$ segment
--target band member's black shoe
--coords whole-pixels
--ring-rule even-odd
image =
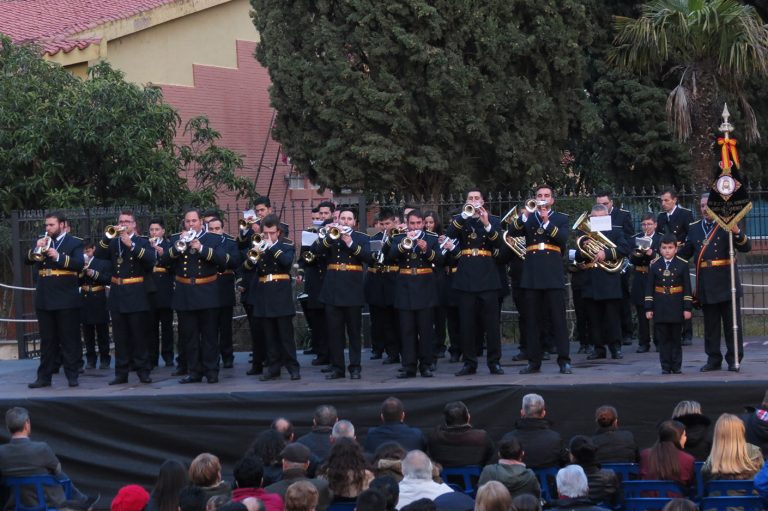
[[[489,367],[490,374],[495,375],[501,375],[505,374],[503,368],[499,365],[501,364],[494,364]]]
[[[412,378],[416,377],[416,372],[414,371],[403,371],[405,372],[398,373],[396,377],[396,378],[401,379]]]
[[[345,378],[345,374],[341,372],[332,370],[326,375],[326,379],[330,380],[337,379],[341,379]]]
[[[107,384],[111,385],[115,385],[124,384],[128,382],[128,378],[126,377],[116,377]]]
[[[519,374],[530,374],[539,373],[542,371],[541,370],[540,366],[536,366],[529,364],[527,366],[519,371]]]
[[[180,384],[185,384],[198,383],[202,382],[202,377],[199,377],[187,376],[178,380]]]
[[[700,368],[700,372],[707,372],[721,370],[721,365],[719,364],[712,364],[708,363],[706,364]]]
[[[570,364],[568,363],[564,363],[560,365],[560,373],[563,374],[572,374],[572,368]]]
[[[648,345],[641,345],[637,348],[636,353],[645,353],[650,351],[650,346]]]
[[[476,368],[472,366],[468,365],[464,365],[461,370],[455,373],[455,376],[464,376],[476,374]]]
[[[28,388],[34,389],[35,388],[51,387],[51,381],[39,380],[40,379],[28,384]]]

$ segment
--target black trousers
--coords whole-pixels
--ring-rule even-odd
[[[158,365],[160,355],[167,366],[173,362],[174,348],[173,311],[171,308],[163,308],[156,308],[151,311],[151,321],[150,352],[150,363],[155,366]]]
[[[708,357],[707,363],[714,365],[721,365],[723,358],[720,347],[721,341],[721,327],[724,335],[726,351],[725,358],[727,364],[732,365],[736,362],[733,343],[733,322],[731,301],[714,304],[703,304],[705,353]],[[741,319],[741,302],[737,299],[737,322],[739,326],[737,341],[739,354],[739,363],[743,358],[743,331]]]
[[[434,320],[433,318],[434,332],[434,354],[440,353],[444,353],[446,349],[446,344],[447,310],[446,306],[438,306],[433,309]]]
[[[589,314],[586,308],[585,300],[582,296],[582,290],[579,288],[573,288],[572,286],[571,290],[576,320],[575,339],[574,340],[579,342],[582,345],[593,345],[594,343],[591,337],[590,330]]]
[[[261,318],[257,318],[253,316],[253,306],[250,304],[243,304],[248,320],[251,337],[252,357],[252,369],[261,369],[265,363],[266,357],[266,349],[264,341],[264,333],[261,324]]]
[[[293,316],[283,316],[281,317],[259,318],[259,322],[263,330],[266,347],[266,355],[268,372],[272,375],[279,375],[282,367],[286,368],[291,375],[299,372],[299,364],[296,357],[296,348],[294,336],[293,320]]]
[[[622,310],[622,299],[601,300],[583,299],[588,313],[590,328],[590,337],[601,352],[605,352],[605,347],[607,346],[614,350],[621,348],[622,335],[620,317]]]
[[[501,355],[498,290],[477,292],[456,291],[459,313],[461,336],[461,348],[465,365],[477,368],[478,363],[477,358],[477,332],[483,330],[487,345],[487,363],[489,367],[499,363]]]
[[[689,320],[684,320],[682,326],[681,334],[681,338],[685,340],[692,340],[692,319]]]
[[[221,360],[225,361],[234,361],[233,342],[233,306],[221,307],[217,309],[217,327],[219,351],[221,355]]]
[[[380,353],[385,353],[391,357],[396,357],[400,355],[401,351],[401,338],[398,331],[395,327],[398,323],[398,311],[393,307],[385,307],[369,305],[369,309],[371,320],[371,334],[373,351]]]
[[[344,355],[345,341],[345,331],[349,344],[349,371],[361,371],[361,340],[362,306],[340,307],[326,304],[325,312],[328,329],[330,361],[333,370],[341,373],[345,373],[345,359]]]
[[[432,307],[418,310],[398,310],[398,314],[400,329],[400,337],[402,341],[402,364],[408,372],[415,372],[417,367],[422,370],[427,369],[434,361],[433,349],[434,335],[434,311]]]
[[[654,322],[654,339],[658,342],[659,352],[659,356],[662,370],[673,371],[680,370],[682,363],[682,352],[681,337],[682,323],[660,323]]]
[[[67,380],[77,380],[79,372],[79,366],[82,359],[82,352],[80,334],[80,310],[78,304],[78,308],[57,310],[36,310],[41,341],[41,358],[37,373],[37,379],[41,381],[50,382],[54,373],[58,370],[58,365],[61,360]]]
[[[512,286],[512,296],[515,307],[517,311],[518,321],[519,343],[519,351],[522,353],[527,353],[527,311],[524,302],[524,290],[518,286]]]
[[[542,338],[541,333],[548,321],[553,342],[557,350],[558,356],[558,364],[569,363],[569,342],[567,330],[566,319],[565,289],[525,289],[525,304],[529,320],[527,329],[528,333],[528,351],[529,363],[534,367],[540,367],[542,358]]]
[[[448,351],[453,355],[461,355],[461,333],[459,313],[458,307],[452,306],[445,307],[446,313],[446,319],[449,341],[449,346]]]
[[[631,338],[634,331],[631,311],[632,307],[630,292],[630,285],[631,275],[628,271],[621,274],[622,293],[620,313],[621,312],[620,318],[621,338]]]
[[[638,322],[638,341],[639,346],[650,346],[651,341],[650,322],[645,315],[645,311],[644,306],[635,306]]]
[[[311,340],[312,346],[316,354],[317,358],[326,360],[329,358],[328,335],[327,326],[324,309],[318,308],[310,308],[308,307],[304,309],[306,320],[311,332]]]
[[[115,345],[115,377],[127,377],[132,363],[138,375],[143,376],[149,375],[151,369],[149,357],[149,311],[142,311],[127,313],[111,311],[113,334]]]
[[[100,361],[107,366],[111,361],[110,350],[109,327],[109,323],[101,323],[99,324],[82,324],[83,339],[86,347],[86,359],[90,365],[95,365],[97,358],[96,349],[98,345],[98,354]]]
[[[218,364],[219,354],[217,338],[217,328],[218,308],[213,308],[189,311],[177,311],[180,344],[183,344],[189,376],[194,378],[214,376],[218,376]]]

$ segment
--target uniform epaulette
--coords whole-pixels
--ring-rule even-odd
[[[70,236],[71,236],[75,239],[80,241],[84,241],[83,238],[76,236],[70,234]]]
[[[657,255],[651,262],[651,264],[654,263],[662,257],[659,255]]]
[[[236,240],[229,234],[224,232],[223,237],[226,239],[234,241]]]
[[[687,264],[689,263],[689,261],[679,256],[675,256],[676,258],[677,259],[678,259]]]
[[[370,236],[366,233],[359,231],[354,231],[352,232],[360,234],[365,235],[365,236],[370,238]]]
[[[438,237],[439,235],[436,233],[428,230],[424,230],[425,233],[429,235]]]
[[[694,225],[701,222],[701,219],[697,220],[693,222],[689,223],[689,225]]]
[[[292,245],[294,244],[294,241],[288,238],[282,238],[278,241],[280,241],[287,244]]]
[[[686,208],[682,206],[678,205],[677,207],[681,209],[691,211],[689,208]]]
[[[626,213],[630,213],[631,212],[627,210],[622,208],[618,208],[620,209],[618,210]]]
[[[182,232],[178,232],[171,235],[172,236],[181,236]]]

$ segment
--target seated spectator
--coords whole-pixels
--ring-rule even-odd
[[[387,499],[382,493],[377,490],[369,488],[359,495],[356,501],[355,511],[387,511]]]
[[[527,468],[523,460],[525,455],[522,445],[514,436],[500,443],[497,464],[484,466],[477,484],[482,485],[490,481],[497,481],[504,485],[512,497],[523,494],[532,494],[539,498],[541,497],[541,491],[538,479],[532,470]]]
[[[512,499],[512,511],[541,511],[541,503],[540,499],[530,494],[522,494],[517,496]]]
[[[246,507],[247,511],[265,511],[265,507],[263,502],[259,499],[255,497],[247,497],[239,503],[242,504]]]
[[[225,511],[230,508],[230,511],[247,511],[244,505],[240,502],[234,502],[228,497],[224,495],[217,495],[208,499],[206,506],[206,511],[220,511],[223,507]],[[235,507],[233,505],[227,506],[229,504],[235,504],[242,507],[234,509],[231,508]]]
[[[432,500],[439,496],[453,491],[447,484],[434,482],[432,475],[433,467],[431,460],[424,452],[417,450],[413,450],[408,453],[402,462],[403,478],[399,485],[399,499],[396,508],[401,510],[409,504],[419,499],[424,498]]]
[[[669,501],[664,507],[661,511],[698,511],[699,509],[697,505],[693,502],[688,499],[682,498],[674,498]]]
[[[374,453],[371,465],[376,476],[387,475],[392,477],[399,483],[403,476],[401,463],[407,453],[397,442],[385,442],[378,447]]]
[[[215,455],[208,453],[202,453],[195,458],[192,462],[189,469],[189,477],[191,484],[201,488],[205,492],[206,500],[215,495],[224,495],[229,497],[231,494],[231,485],[221,479],[221,467],[219,459]]]
[[[696,401],[681,401],[676,406],[673,411],[671,419],[679,422],[683,424],[685,428],[687,438],[684,450],[695,458],[696,461],[705,461],[709,455],[712,443],[711,420],[702,414],[702,409],[700,403]]]
[[[715,425],[713,443],[710,454],[703,466],[701,471],[705,482],[712,479],[740,480],[753,479],[763,464],[763,457],[759,447],[746,443],[744,423],[736,416],[731,414],[723,414],[718,419]]]
[[[401,511],[437,511],[435,503],[431,500],[427,498],[421,498],[401,508]]]
[[[0,475],[7,477],[14,477],[40,475],[52,475],[56,480],[65,481],[70,478],[62,471],[61,464],[51,448],[46,442],[31,441],[31,421],[28,410],[21,407],[12,407],[5,413],[5,424],[11,438],[8,443],[0,446]],[[46,504],[50,507],[59,508],[66,499],[63,488],[59,486],[44,486]],[[99,499],[98,495],[89,497],[79,492],[73,484],[72,488],[71,503],[85,509],[92,507]],[[34,487],[23,487],[21,493],[21,501],[24,506],[34,507],[39,505]],[[5,509],[12,509],[14,505],[14,495],[10,495]]]
[[[236,487],[232,494],[232,501],[240,502],[249,497],[253,497],[257,498],[264,503],[265,511],[282,511],[284,503],[281,496],[273,493],[269,493],[262,487],[263,483],[264,467],[261,459],[254,455],[250,455],[243,458],[237,462],[233,470]]]
[[[386,475],[375,477],[371,482],[368,489],[378,491],[385,497],[386,511],[393,511],[396,507],[399,497],[399,488],[398,481],[391,477]]]
[[[279,480],[282,476],[282,463],[280,459],[280,455],[286,444],[283,435],[274,430],[270,429],[259,434],[247,451],[245,456],[255,455],[260,458],[264,466],[264,486],[268,486]]]
[[[578,465],[569,465],[557,471],[556,482],[559,499],[553,502],[553,508],[562,509],[592,511],[607,511],[607,509],[593,504],[588,496],[589,491],[587,478],[582,468]]]
[[[478,488],[477,494],[475,500],[475,511],[509,511],[512,505],[512,498],[506,487],[498,481],[489,481]]]
[[[616,508],[620,502],[620,488],[619,479],[613,470],[603,469],[595,461],[596,448],[589,438],[579,435],[572,438],[569,445],[570,461],[581,466],[587,476],[589,489],[589,497],[593,502],[602,504],[607,507]]]
[[[695,481],[694,458],[683,450],[686,442],[686,432],[682,423],[672,420],[668,420],[661,423],[658,428],[658,438],[653,447],[641,450],[639,471],[641,480],[659,480],[676,481],[684,487],[688,487]]]
[[[432,459],[444,467],[457,467],[469,465],[485,465],[491,461],[495,454],[495,449],[493,441],[485,430],[473,428],[469,421],[471,417],[468,409],[464,403],[460,401],[446,403],[443,412],[444,425],[439,426],[427,434],[427,440],[429,452]]]
[[[293,442],[295,434],[293,425],[291,421],[286,418],[282,417],[277,417],[271,424],[270,429],[274,430],[282,435],[286,443]]]
[[[307,472],[310,462],[310,457],[311,453],[309,449],[306,445],[295,442],[287,445],[281,454],[283,473],[281,480],[266,487],[264,491],[279,495],[285,500],[285,493],[289,486],[294,483],[300,481],[306,481],[315,486],[318,492],[318,501],[316,505],[318,511],[325,511],[331,502],[333,497],[326,480],[307,477]]]
[[[324,466],[320,468],[319,477],[327,480],[334,497],[334,501],[351,501],[356,499],[358,495],[368,488],[370,482],[373,478],[372,473],[366,469],[366,463],[360,447],[353,439],[341,438],[334,442],[327,461]]]
[[[126,485],[120,489],[113,500],[110,507],[111,511],[143,511],[149,501],[150,497],[149,493],[143,488],[137,485]]]
[[[181,489],[179,496],[179,511],[205,511],[208,498],[203,489],[198,486],[190,485]]]
[[[591,439],[596,448],[595,459],[597,463],[637,463],[639,459],[639,450],[631,431],[619,429],[619,421],[616,409],[611,406],[605,405],[596,409],[595,418],[598,427]]]
[[[535,469],[539,468],[558,467],[564,465],[568,459],[566,451],[559,433],[551,429],[552,423],[546,418],[546,409],[544,400],[539,394],[528,394],[523,397],[521,413],[521,418],[515,422],[515,429],[507,433],[501,440],[504,441],[514,437],[525,447],[527,453],[525,460],[528,467]]]
[[[763,466],[758,473],[754,476],[754,487],[757,492],[764,500],[768,500],[768,463],[764,463]]]
[[[181,489],[189,484],[188,472],[183,464],[174,460],[167,460],[160,466],[158,477],[150,496],[146,511],[177,511],[179,504],[179,493]]]
[[[297,442],[305,444],[316,457],[322,461],[326,460],[330,451],[331,443],[330,437],[333,426],[338,420],[337,410],[332,405],[320,405],[314,410],[312,430],[298,439]]]
[[[765,392],[761,405],[758,408],[753,410],[750,408],[746,414],[741,417],[745,425],[745,429],[746,441],[751,444],[758,446],[761,450],[764,458],[768,457],[768,391]]]
[[[337,440],[341,438],[345,438],[350,439],[356,442],[356,438],[354,425],[350,421],[341,419],[337,421],[334,425],[331,430],[330,443],[333,444]]]
[[[364,442],[364,451],[372,453],[384,442],[393,441],[398,442],[405,450],[426,450],[426,438],[420,429],[411,427],[404,423],[405,413],[402,402],[397,397],[389,397],[382,402],[380,417],[383,425],[369,429]]]
[[[307,481],[297,481],[289,486],[286,491],[285,504],[285,511],[315,511],[318,503],[318,492],[316,487],[311,483]]]

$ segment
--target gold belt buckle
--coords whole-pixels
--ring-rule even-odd
[[[50,269],[44,269],[42,275],[45,276],[51,276],[52,274]]]
[[[545,243],[539,243],[538,246],[538,250],[543,250],[541,251],[545,250]]]
[[[271,274],[267,274],[265,278],[265,282],[269,282],[273,281],[273,275]]]
[[[346,271],[347,269],[347,265],[346,263],[342,263],[339,265],[339,269],[342,271]]]
[[[471,252],[472,257],[473,256],[477,256],[479,252],[480,251],[476,248],[473,248]]]
[[[664,294],[667,295],[671,294],[671,288],[666,286],[664,288]]]
[[[416,268],[411,268],[411,274],[413,275],[417,275],[418,273],[418,269]]]

